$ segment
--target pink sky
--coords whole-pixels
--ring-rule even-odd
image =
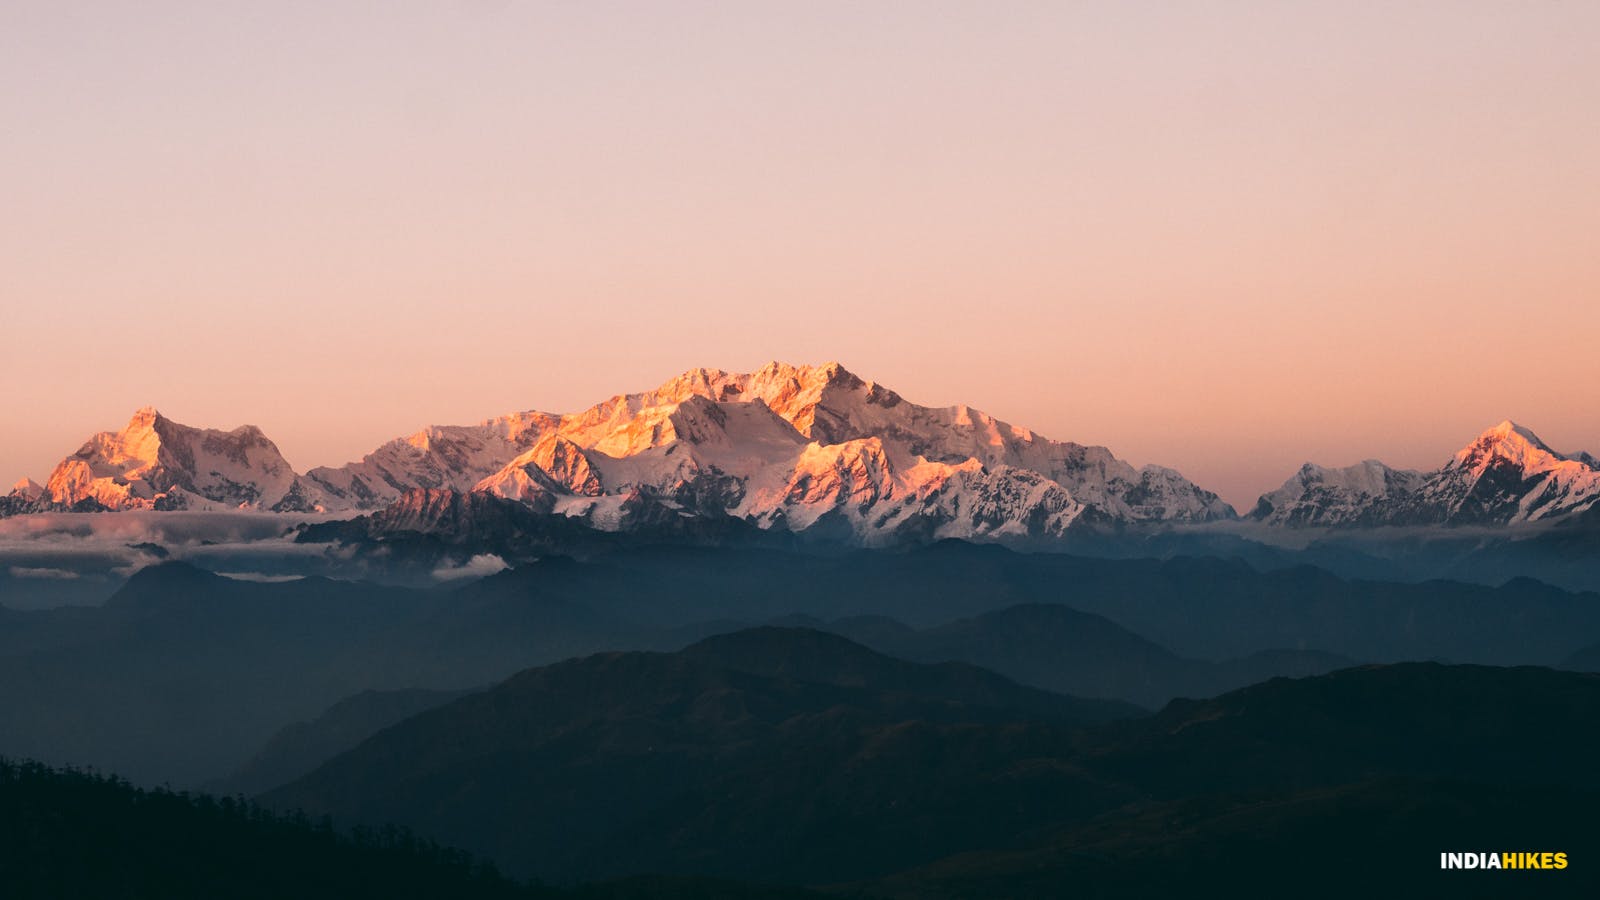
[[[78,4],[8,2],[0,12],[0,282],[0,477],[42,476],[92,431],[117,427],[145,403],[191,425],[260,424],[299,469],[344,462],[422,424],[467,422],[514,409],[572,410],[696,367],[835,360],[924,404],[968,403],[1052,437],[1107,445],[1126,459],[1172,465],[1245,508],[1305,460],[1435,466],[1481,429],[1510,416],[1564,449],[1600,447],[1600,3],[603,4],[479,3]]]

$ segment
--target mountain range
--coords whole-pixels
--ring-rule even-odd
[[[773,362],[750,374],[693,369],[651,391],[619,395],[578,413],[519,412],[467,426],[432,426],[386,443],[356,462],[297,473],[260,429],[248,425],[228,432],[181,425],[146,407],[120,431],[99,433],[56,467],[43,485],[24,478],[0,503],[0,515],[47,511],[254,509],[279,512],[382,513],[386,531],[436,529],[441,515],[461,516],[465,497],[495,498],[596,531],[617,533],[689,520],[738,522],[765,531],[805,534],[870,546],[953,538],[1012,541],[1058,538],[1076,529],[1235,520],[1235,509],[1169,467],[1130,465],[1102,447],[1052,440],[967,406],[925,407],[835,364],[799,367]],[[1564,520],[1600,504],[1600,461],[1587,453],[1558,454],[1526,428],[1507,421],[1483,433],[1436,472],[1399,471],[1373,459],[1344,469],[1307,465],[1257,504],[1246,518],[1274,526],[1507,525]]]
[[[58,764],[89,765],[147,784],[194,786],[233,774],[233,784],[257,786],[387,724],[391,717],[436,702],[441,693],[481,688],[524,668],[603,651],[679,649],[702,638],[754,625],[811,623],[903,660],[976,664],[1029,687],[1154,708],[1177,696],[1200,697],[1278,675],[1305,675],[1352,663],[1437,659],[1493,665],[1551,665],[1573,659],[1600,640],[1598,596],[1566,592],[1525,579],[1494,587],[1437,581],[1412,584],[1348,581],[1308,567],[1263,573],[1236,561],[1209,559],[1100,559],[951,541],[904,550],[814,554],[746,548],[640,547],[583,560],[551,557],[478,579],[417,589],[318,577],[262,582],[217,576],[180,561],[150,565],[133,574],[99,605],[0,611],[0,753]]]
[[[647,873],[692,873],[816,885],[856,882],[864,896],[879,896],[888,877],[903,897],[1166,896],[1183,886],[1185,872],[1205,872],[1206,894],[1267,896],[1284,875],[1319,861],[1342,888],[1392,870],[1410,894],[1437,874],[1438,848],[1485,840],[1493,849],[1539,840],[1571,843],[1599,783],[1586,763],[1600,703],[1600,677],[1545,669],[1409,664],[1361,667],[1305,679],[1275,679],[1211,699],[1175,701],[1153,717],[1108,716],[1066,699],[1047,700],[977,669],[904,663],[815,631],[767,628],[719,636],[676,653],[609,653],[524,671],[495,686],[401,721],[260,799],[269,807],[329,815],[339,822],[425,824],[437,837],[499,861],[512,872],[565,880]],[[1329,865],[1335,846],[1360,864],[1351,870]]]
[[[1563,454],[1551,449],[1534,432],[1507,419],[1482,434],[1436,471],[1397,470],[1373,459],[1348,467],[1330,469],[1308,463],[1277,490],[1261,497],[1249,518],[1274,524],[1294,526],[1453,525],[1503,525],[1556,520],[1592,509],[1600,502],[1600,463],[1590,453]]]

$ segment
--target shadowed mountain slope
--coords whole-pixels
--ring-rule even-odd
[[[1279,825],[1313,835],[1353,809],[1377,809],[1384,779],[1408,779],[1417,802],[1385,813],[1433,822],[1453,804],[1479,826],[1505,807],[1505,791],[1526,789],[1558,823],[1573,820],[1574,808],[1552,792],[1600,790],[1586,750],[1600,737],[1600,678],[1542,669],[1407,664],[1358,668],[1306,679],[1277,679],[1206,701],[1177,701],[1155,716],[1077,727],[917,694],[870,691],[796,678],[838,669],[848,684],[871,658],[823,645],[808,631],[762,630],[717,639],[679,654],[611,654],[539,669],[391,728],[266,800],[354,821],[426,822],[443,837],[487,854],[513,870],[559,877],[589,877],[655,871],[767,877],[797,883],[909,878],[935,895],[972,873],[961,861],[975,853],[1022,883],[1048,875],[1010,864],[1108,840],[1115,855],[1133,854],[1172,825],[1158,810],[1241,822],[1236,839],[1268,846]],[[1182,866],[1202,866],[1203,840],[1176,849]],[[726,667],[753,658],[761,671],[790,673],[776,679]],[[999,875],[980,896],[1009,896]],[[1432,847],[1423,865],[1436,868],[1438,848]]]
[[[839,633],[893,656],[928,662],[955,660],[991,669],[1019,682],[1078,696],[1118,698],[1156,709],[1175,697],[1206,697],[1281,675],[1300,676],[1319,674],[1354,664],[1348,658],[1317,651],[1291,650],[1262,651],[1240,658],[1216,663],[1183,658],[1099,616],[1052,604],[1023,604],[919,631],[889,619],[865,617],[842,619],[819,627]]]
[[[243,766],[226,778],[206,786],[208,791],[220,794],[253,795],[284,783],[312,770],[328,759],[355,746],[383,729],[423,711],[437,707],[465,695],[466,691],[409,690],[365,691],[339,701],[315,718],[286,726],[271,738],[264,747]]]
[[[354,821],[428,819],[432,832],[517,862],[515,870],[566,878],[662,871],[748,877],[766,868],[794,875],[830,855],[865,868],[893,863],[908,850],[893,851],[874,862],[831,835],[831,815],[798,818],[777,828],[764,812],[743,807],[730,814],[748,825],[747,863],[732,868],[716,860],[701,870],[705,851],[695,835],[653,840],[625,850],[630,829],[650,829],[671,808],[696,811],[678,822],[686,831],[721,828],[719,805],[691,803],[688,798],[732,780],[773,776],[771,800],[797,801],[810,780],[865,765],[877,770],[898,752],[898,733],[953,734],[948,760],[933,769],[960,768],[972,728],[1063,731],[1072,725],[1138,713],[1132,706],[1051,695],[963,665],[926,666],[889,659],[836,636],[797,629],[758,629],[712,639],[675,654],[604,654],[521,673],[506,682],[390,728],[299,781],[265,795],[273,805],[330,811]],[[973,816],[998,815],[1018,798],[1004,789],[988,799],[962,793]],[[919,765],[907,767],[872,792],[900,791],[933,775]],[[927,836],[942,846],[958,846],[968,829],[954,828]],[[610,861],[619,853],[638,858],[638,866],[617,866]],[[852,801],[870,809],[877,802],[865,793]]]

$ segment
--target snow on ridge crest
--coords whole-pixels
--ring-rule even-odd
[[[121,437],[96,436],[98,450],[87,448],[58,468],[61,506],[89,500],[106,508],[199,503],[269,509],[379,510],[414,490],[487,493],[598,520],[616,515],[617,497],[644,498],[697,514],[724,515],[788,527],[826,520],[867,542],[901,530],[944,536],[1059,534],[1086,511],[1102,522],[1199,521],[1233,517],[1233,509],[1172,470],[1150,465],[1138,470],[1101,448],[1051,441],[965,405],[937,408],[918,405],[836,363],[802,367],[775,361],[747,374],[702,368],[688,370],[648,391],[617,395],[577,413],[518,412],[463,426],[431,426],[384,444],[358,461],[296,475],[257,428],[220,432],[172,425],[152,409],[141,410]]]
[[[1343,469],[1328,469],[1308,463],[1279,489],[1262,496],[1249,517],[1272,524],[1295,526],[1406,525],[1515,525],[1559,519],[1600,505],[1600,468],[1588,453],[1565,455],[1552,450],[1533,431],[1508,419],[1482,432],[1436,471],[1424,472],[1391,469],[1375,459]]]
[[[284,510],[313,508],[316,492],[303,481],[259,428],[248,424],[229,431],[195,428],[171,421],[151,406],[138,410],[121,431],[98,433],[54,469],[36,502],[56,508],[106,509],[213,509],[246,508]]]

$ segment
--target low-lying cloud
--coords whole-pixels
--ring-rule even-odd
[[[12,577],[22,579],[40,579],[73,580],[81,577],[79,573],[65,569],[42,567],[10,566],[7,570]]]
[[[448,581],[466,578],[480,578],[495,574],[510,567],[505,560],[493,554],[479,554],[459,566],[441,565],[433,570],[432,577],[441,581]]]
[[[77,584],[70,602],[97,602],[138,569],[168,560],[178,560],[244,580],[284,580],[327,571],[331,560],[325,545],[295,544],[296,526],[325,517],[237,512],[174,512],[130,511],[92,514],[49,513],[0,519],[0,605],[19,607],[54,605],[63,595],[57,585]]]

